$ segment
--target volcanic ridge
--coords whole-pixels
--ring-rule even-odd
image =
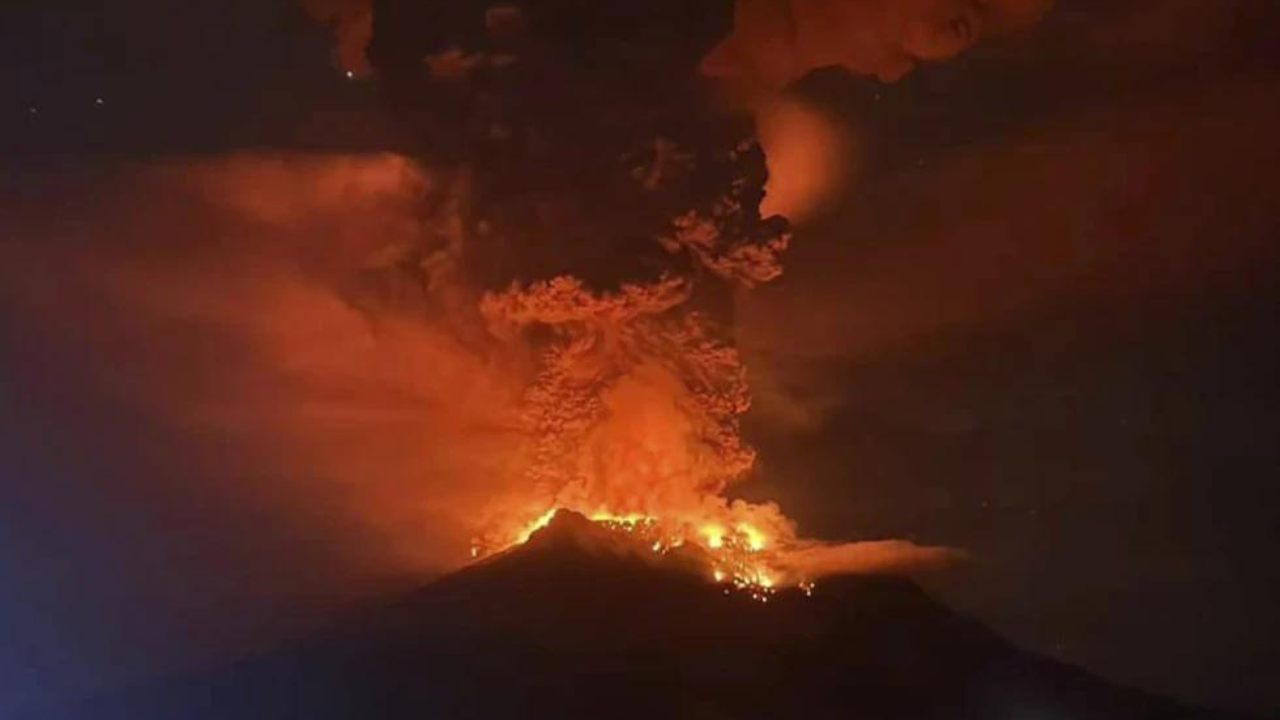
[[[813,588],[780,588],[762,602],[708,576],[708,560],[696,546],[655,554],[633,537],[563,510],[525,543],[403,596],[367,609],[294,644],[213,673],[156,684],[79,709],[50,716],[68,720],[175,720],[475,718],[886,718],[1207,718],[1215,715],[1110,684],[1064,664],[1020,650],[977,623],[945,608],[908,579],[872,575],[829,577]]]

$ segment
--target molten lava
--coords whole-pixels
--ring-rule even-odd
[[[765,603],[777,590],[780,584],[767,537],[755,527],[745,524],[729,529],[712,524],[696,529],[665,522],[659,518],[639,515],[619,516],[601,512],[592,514],[587,518],[604,530],[618,535],[635,547],[657,555],[665,555],[673,551],[693,547],[699,550],[698,557],[706,562],[709,578],[716,582],[747,593],[754,599]],[[519,537],[513,546],[525,543],[536,533],[550,525],[562,508],[552,508],[520,530]],[[813,583],[802,578],[794,581],[807,594],[812,593]],[[484,552],[480,546],[474,546],[472,556],[478,556]]]

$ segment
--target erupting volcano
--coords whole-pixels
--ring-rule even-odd
[[[881,719],[1066,717],[1111,720],[1164,717],[1211,718],[1215,716],[1134,691],[1111,686],[1081,671],[1017,649],[973,621],[948,611],[909,581],[875,575],[841,576],[819,586],[755,591],[750,598],[705,578],[703,550],[686,546],[655,554],[633,535],[641,523],[595,522],[564,510],[521,544],[410,594],[368,608],[299,642],[215,672],[150,686],[57,717],[61,720],[273,720],[281,718],[575,718],[602,715],[618,718],[877,718]]]
[[[524,541],[562,509],[580,513],[614,530],[640,537],[658,553],[690,544],[710,553],[710,574],[763,600],[778,585],[807,585],[822,574],[873,569],[944,562],[958,554],[946,548],[917,548],[908,543],[833,545],[802,539],[776,504],[730,500],[725,490],[752,468],[756,454],[740,437],[740,418],[750,407],[748,373],[726,330],[693,302],[700,283],[728,283],[742,292],[782,275],[781,259],[791,236],[785,219],[759,217],[763,155],[751,144],[735,148],[726,159],[742,173],[707,210],[682,213],[657,242],[689,269],[681,276],[667,272],[649,283],[626,283],[613,292],[594,291],[571,275],[484,295],[480,310],[492,334],[502,340],[527,342],[535,348],[536,372],[522,402],[520,426],[528,438],[521,495],[496,501],[490,527],[472,546],[472,556],[481,557]]]
[[[644,539],[657,553],[691,544],[710,554],[707,574],[762,596],[773,587],[807,585],[825,574],[938,564],[961,553],[902,542],[840,545],[805,539],[777,504],[735,499],[732,486],[753,471],[756,453],[741,436],[741,419],[751,406],[750,375],[734,342],[734,307],[743,294],[782,276],[794,218],[764,213],[812,210],[843,173],[844,138],[815,112],[790,106],[781,90],[815,70],[828,67],[894,82],[922,62],[952,59],[983,39],[1032,26],[1049,7],[1047,0],[934,0],[801,3],[790,0],[720,0],[706,4],[538,1],[444,7],[402,0],[352,3],[307,3],[338,30],[338,61],[346,72],[374,71],[388,98],[432,138],[424,151],[454,183],[453,197],[427,221],[443,227],[390,265],[400,287],[420,288],[424,304],[478,320],[485,354],[517,369],[517,406],[498,421],[519,436],[518,446],[483,508],[470,514],[472,558],[484,558],[523,542],[558,511],[572,511]],[[350,63],[363,54],[371,68]],[[437,112],[449,103],[457,116]]]
[[[1014,484],[1052,465],[1038,455],[1043,437],[1005,431],[1021,421],[1000,412],[985,436],[979,411],[946,400],[881,421],[899,443],[861,434],[862,416],[812,440],[847,452],[797,453],[789,473],[756,460],[793,427],[752,402],[805,405],[787,363],[851,388],[862,341],[876,347],[877,370],[934,353],[901,383],[926,396],[935,367],[951,363],[949,325],[1002,304],[1001,272],[1029,318],[1052,317],[1075,287],[1110,282],[1109,249],[1079,267],[1057,267],[1154,211],[1144,205],[1175,174],[1154,161],[1172,141],[1109,139],[1142,147],[1140,170],[1101,163],[1064,174],[1083,199],[1056,218],[1060,248],[1027,249],[1025,224],[1006,224],[1002,187],[1057,176],[1056,159],[1035,159],[1057,134],[1032,134],[1047,96],[1018,97],[1026,128],[987,112],[949,115],[947,105],[967,93],[992,105],[1001,89],[942,71],[901,86],[993,38],[1020,34],[1046,18],[1050,0],[301,0],[336,35],[335,70],[325,67],[323,29],[316,27],[316,63],[353,106],[352,134],[379,137],[349,154],[290,150],[159,161],[109,175],[121,198],[146,197],[144,213],[106,193],[98,219],[65,222],[66,248],[15,253],[41,261],[21,285],[36,318],[78,314],[98,347],[94,379],[170,437],[211,458],[206,487],[165,482],[178,513],[120,491],[104,525],[150,553],[137,567],[174,575],[173,604],[223,610],[191,577],[207,574],[211,589],[273,595],[277,561],[219,540],[198,522],[209,497],[225,503],[227,535],[251,523],[290,565],[305,551],[318,568],[287,589],[342,588],[313,603],[328,620],[232,647],[194,673],[54,708],[57,720],[228,720],[426,718],[865,718],[872,720],[1201,717],[1201,711],[1110,684],[1014,645],[932,599],[914,574],[1012,545],[1013,532],[1055,533]],[[854,494],[863,450],[912,456],[922,437],[945,448],[934,456],[998,479],[969,494],[924,484],[953,471],[873,460]],[[808,222],[840,224],[845,215],[867,215],[832,244],[858,256],[827,280],[824,249],[799,263]],[[245,583],[189,560],[203,556],[135,532],[160,516],[194,536],[190,542],[244,571]],[[989,194],[951,190],[987,181],[984,141],[1015,129],[1027,132]],[[947,450],[1015,446],[1033,466]],[[924,488],[933,514],[869,526],[914,502]],[[140,431],[123,444],[148,468],[155,438]],[[1073,388],[1036,401],[1079,405],[1079,416],[1095,419]],[[992,51],[974,63],[987,74],[1017,53]],[[919,532],[941,538],[936,546],[883,538]],[[820,353],[822,327],[852,336]],[[992,247],[971,254],[965,237],[999,235]],[[999,502],[1008,534],[984,534]],[[38,188],[27,193],[59,214],[76,202],[46,201]],[[814,289],[819,283],[858,285],[856,294]],[[931,158],[956,156],[950,171],[929,168]],[[42,417],[31,437],[62,432]],[[1206,204],[1204,223],[1231,213]],[[1010,587],[973,581],[992,596]],[[178,224],[193,237],[169,243]],[[798,487],[834,468],[840,476]],[[875,144],[900,129],[891,149]]]

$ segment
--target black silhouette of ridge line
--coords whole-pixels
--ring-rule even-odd
[[[1217,718],[1225,716],[1110,684],[1082,670],[1016,648],[975,621],[949,610],[908,579],[869,575],[826,578],[810,596],[798,589],[781,589],[764,604],[712,581],[697,550],[655,555],[633,539],[563,510],[524,544],[330,626],[303,640],[211,673],[158,683],[41,718],[64,720],[359,720],[445,718],[700,718],[1029,719]]]

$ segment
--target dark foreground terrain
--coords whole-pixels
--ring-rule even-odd
[[[907,580],[871,576],[827,579],[810,598],[798,590],[782,591],[765,604],[713,584],[678,556],[656,560],[632,543],[573,514],[562,513],[526,545],[332,627],[302,642],[209,675],[165,682],[46,716],[63,720],[185,720],[445,718],[902,718],[1137,718],[1214,717],[1210,713],[1113,686],[1086,673],[1015,648],[975,622],[950,612]]]

